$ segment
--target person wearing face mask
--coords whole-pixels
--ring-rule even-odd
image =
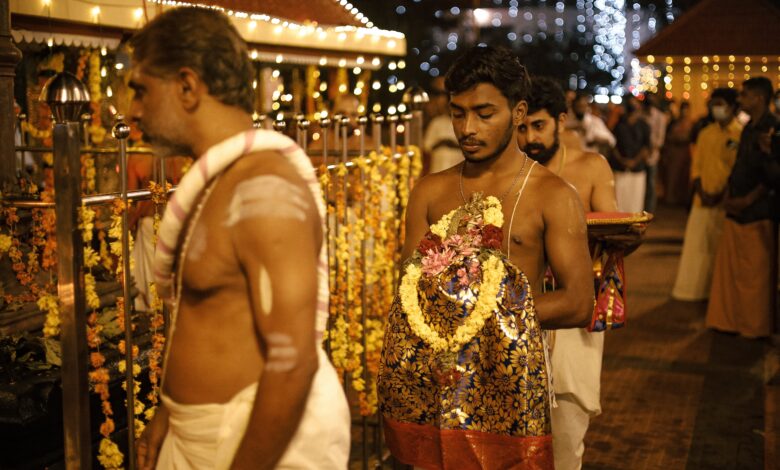
[[[724,202],[726,218],[715,258],[712,284],[706,318],[706,327],[721,331],[735,333],[747,338],[769,337],[774,331],[777,284],[777,224],[775,218],[776,201],[775,196],[780,185],[780,157],[765,146],[767,138],[780,124],[777,117],[769,110],[774,92],[772,82],[765,77],[755,77],[744,81],[739,96],[739,107],[751,117],[741,133],[736,159],[729,176]]]
[[[646,176],[646,162],[650,158],[651,140],[651,128],[643,118],[641,109],[635,97],[628,95],[624,100],[623,106],[625,110],[614,130],[617,144],[615,150],[610,156],[610,162],[614,171],[615,179],[615,187],[618,209],[622,212],[640,212],[645,208]]]
[[[565,128],[577,132],[581,137],[584,144],[584,150],[591,152],[598,152],[606,155],[616,144],[616,139],[605,123],[602,119],[593,115],[590,110],[590,96],[579,92],[573,100],[566,119]]]
[[[726,214],[723,207],[723,203],[727,182],[736,158],[742,127],[735,117],[738,107],[736,90],[728,88],[719,88],[713,91],[708,106],[714,122],[703,128],[697,138],[691,166],[691,179],[694,190],[694,200],[687,222],[683,248],[675,284],[672,293],[673,298],[686,301],[701,301],[709,297],[715,254],[721,234]]]

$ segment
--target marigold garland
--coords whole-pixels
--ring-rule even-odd
[[[329,222],[328,240],[331,295],[330,302],[330,324],[327,334],[332,360],[341,376],[347,378],[349,387],[357,396],[360,413],[365,416],[375,414],[377,410],[376,381],[384,333],[385,316],[393,300],[400,252],[399,235],[403,237],[403,225],[400,219],[407,202],[410,184],[420,175],[421,166],[420,151],[409,145],[393,158],[390,148],[383,147],[379,153],[372,151],[369,155],[338,164],[332,174],[322,165],[319,169],[319,178],[324,198],[327,202]],[[367,244],[365,256],[361,248],[362,242]]]
[[[147,423],[154,415],[159,399],[159,384],[162,372],[161,367],[162,358],[165,342],[165,337],[162,333],[164,326],[163,303],[158,295],[155,283],[149,283],[150,309],[150,328],[152,333],[151,338],[152,345],[148,355],[149,363],[149,378],[151,389],[147,396],[150,405],[144,414]],[[154,220],[153,224],[154,230],[154,241],[155,247],[160,221],[160,213],[167,200],[168,191],[172,186],[166,182],[163,186],[151,180],[149,186],[152,201],[155,205]]]

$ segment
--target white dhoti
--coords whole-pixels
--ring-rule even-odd
[[[582,458],[584,451],[584,439],[589,423],[590,417],[600,414],[600,380],[604,339],[604,332],[590,332],[581,328],[556,330],[551,359],[552,363],[553,381],[557,406],[552,409],[552,428],[555,469],[560,470],[577,470],[581,468]]]
[[[254,402],[257,386],[256,382],[242,390],[227,403],[191,405],[178,404],[166,396],[162,396],[163,403],[170,412],[168,433],[161,448],[156,468],[162,470],[224,470],[229,468],[245,432]],[[318,469],[329,470],[342,470],[347,468],[350,444],[350,415],[347,402],[335,371],[323,351],[319,350],[319,368],[312,383],[305,410],[298,428],[276,468],[288,470]]]
[[[721,235],[725,218],[725,211],[718,207],[704,207],[693,205],[687,221],[683,247],[676,280],[671,296],[679,300],[693,301],[704,300],[709,297],[716,251]]]
[[[135,299],[135,311],[150,311],[149,283],[153,282],[153,277],[152,266],[155,252],[154,227],[153,217],[142,217],[138,222],[133,248],[132,256],[134,260],[134,269],[132,273],[135,285],[139,292]]]
[[[645,193],[647,184],[645,171],[637,172],[630,172],[614,171],[615,183],[615,189],[618,211],[636,213],[644,210]]]

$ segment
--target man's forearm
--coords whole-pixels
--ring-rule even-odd
[[[547,329],[579,328],[589,326],[593,309],[593,291],[589,284],[587,290],[588,294],[584,293],[582,288],[576,289],[560,288],[536,297],[535,306],[542,328]]]
[[[312,363],[301,365],[287,372],[265,371],[259,382],[251,415],[245,434],[234,458],[231,468],[235,470],[243,469],[270,470],[274,469],[285,452],[300,424],[315,374],[317,370],[316,355]]]

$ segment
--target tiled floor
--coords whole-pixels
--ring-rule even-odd
[[[586,441],[584,468],[588,470],[631,469],[779,469],[777,429],[780,419],[777,414],[780,383],[765,385],[777,372],[777,350],[767,341],[746,340],[738,337],[709,331],[704,328],[705,303],[678,302],[669,296],[676,274],[686,214],[680,209],[661,208],[655,221],[648,231],[646,243],[626,261],[628,289],[629,322],[624,329],[607,333],[602,379],[602,415],[593,419]]]

